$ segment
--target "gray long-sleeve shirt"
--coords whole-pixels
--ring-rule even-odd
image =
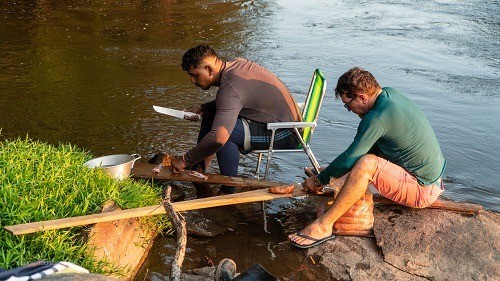
[[[193,148],[185,154],[185,160],[188,166],[195,164],[218,151],[225,143],[235,126],[238,117],[262,123],[301,121],[301,115],[296,103],[290,92],[280,79],[270,71],[256,63],[242,58],[227,61],[221,73],[220,85],[215,99],[201,107],[209,107],[209,103],[215,103],[216,112],[211,131]]]

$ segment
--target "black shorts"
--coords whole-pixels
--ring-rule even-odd
[[[245,144],[244,149],[240,148],[240,153],[246,154],[254,150],[267,150],[269,147],[272,131],[267,129],[267,124],[253,121],[249,120],[242,119],[245,129]],[[274,141],[273,146],[274,149],[294,149],[299,147],[300,142],[293,129],[277,129],[275,133]]]

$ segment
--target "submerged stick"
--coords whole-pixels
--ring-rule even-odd
[[[176,281],[180,280],[181,273],[181,269],[182,265],[185,255],[187,240],[187,234],[185,218],[179,213],[174,211],[174,207],[170,202],[171,187],[168,185],[164,192],[163,204],[165,211],[170,217],[175,228],[177,235],[177,248],[174,261],[173,260],[171,271],[171,280]]]

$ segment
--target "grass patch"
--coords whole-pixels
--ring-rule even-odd
[[[0,142],[0,226],[78,216],[100,212],[104,202],[111,199],[124,209],[160,204],[161,200],[157,190],[146,184],[129,179],[117,182],[97,169],[89,169],[83,166],[84,162],[92,158],[90,154],[72,145],[62,144],[57,147],[25,138]],[[75,227],[70,229],[54,230],[19,236],[15,236],[2,229],[0,233],[0,268],[7,269],[25,265],[38,260],[53,261],[69,261],[87,268],[92,272],[105,273],[102,268],[105,261],[94,261],[90,256],[82,233],[83,227]],[[166,227],[164,218],[160,216],[143,219],[153,227]]]

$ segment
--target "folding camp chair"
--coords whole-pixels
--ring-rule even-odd
[[[270,144],[268,150],[254,150],[253,153],[258,153],[258,160],[256,170],[256,177],[259,178],[259,171],[263,153],[267,155],[267,159],[264,179],[267,179],[268,175],[271,157],[276,153],[305,152],[310,160],[315,171],[319,174],[319,165],[309,145],[313,132],[317,125],[317,119],[324,95],[326,90],[327,82],[324,76],[318,68],[314,72],[307,97],[302,112],[302,122],[289,122],[267,123],[267,129],[272,131]],[[296,149],[273,149],[275,133],[277,129],[283,129],[286,128],[293,128],[301,143]],[[301,127],[302,132],[298,131]]]

